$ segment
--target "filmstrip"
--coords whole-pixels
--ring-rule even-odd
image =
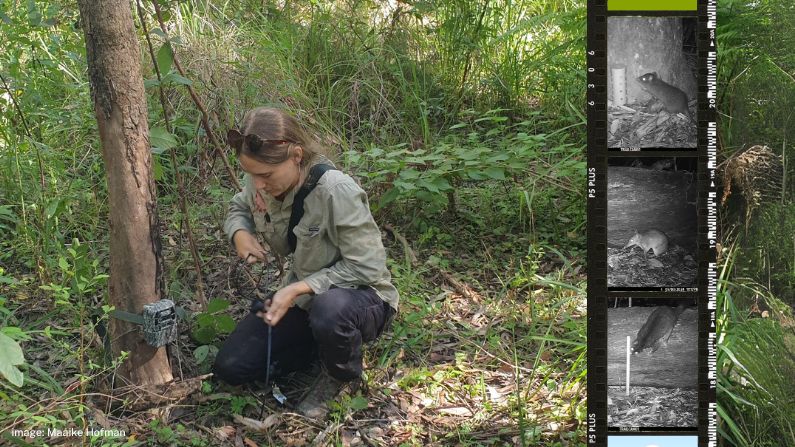
[[[691,0],[693,7],[672,11],[669,6],[687,1],[655,2],[668,9],[648,10],[654,2],[592,0],[588,2],[588,108],[588,444],[602,446],[706,446],[715,441],[714,390],[709,374],[713,350],[714,316],[708,309],[714,294],[715,258],[714,221],[710,218],[714,200],[714,100],[714,26],[714,0]],[[647,5],[644,11],[613,8],[618,4]]]

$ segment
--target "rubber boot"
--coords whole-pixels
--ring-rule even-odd
[[[333,400],[339,393],[345,384],[345,382],[340,381],[332,377],[323,369],[323,370],[305,397],[297,407],[297,411],[306,417],[318,420],[323,420],[327,415],[329,410],[328,405],[328,401]]]

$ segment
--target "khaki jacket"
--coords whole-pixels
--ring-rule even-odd
[[[371,286],[381,298],[397,311],[399,296],[397,290],[391,283],[391,275],[386,266],[386,254],[381,239],[381,234],[370,212],[367,196],[360,186],[349,176],[337,170],[329,170],[323,175],[315,188],[304,200],[304,216],[294,229],[297,240],[291,271],[281,286],[303,280],[310,286],[316,295],[326,292],[332,285],[342,288],[354,288],[360,285]],[[283,255],[289,254],[287,234],[294,196],[298,189],[294,187],[281,202],[266,194],[262,193],[268,213],[256,212],[253,202],[255,187],[247,174],[244,178],[244,189],[232,198],[224,229],[230,241],[236,231],[241,230],[260,233],[273,251]],[[308,310],[311,306],[313,295],[301,295],[296,301],[297,306]],[[330,163],[321,157],[320,162]]]

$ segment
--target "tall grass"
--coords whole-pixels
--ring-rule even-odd
[[[475,2],[451,1],[432,4],[401,5],[386,9],[377,2],[292,3],[283,9],[255,7],[229,8],[201,2],[182,2],[177,27],[183,41],[182,56],[189,59],[201,81],[225,92],[226,112],[238,112],[256,103],[281,103],[306,116],[347,145],[366,141],[378,144],[414,143],[427,145],[439,130],[459,121],[458,112],[465,109],[488,110],[505,107],[514,116],[524,116],[540,107],[556,119],[567,120],[572,103],[579,109],[584,98],[582,71],[583,66],[584,12],[582,2],[521,2],[501,1]]]
[[[759,282],[765,285],[770,292],[779,297],[795,297],[795,206],[791,203],[773,203],[766,204],[755,213],[746,235],[742,236],[743,256],[736,260],[735,271],[735,276],[755,278]]]
[[[719,432],[724,445],[751,446],[795,445],[795,402],[792,397],[795,393],[795,322],[792,313],[792,309],[762,286],[748,279],[732,278],[732,271],[740,251],[733,245],[725,251],[726,259],[720,274],[718,293],[717,355]],[[751,306],[738,305],[738,300],[753,303]]]

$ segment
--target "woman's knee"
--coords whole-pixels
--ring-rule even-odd
[[[350,315],[345,310],[350,306],[351,302],[347,289],[341,288],[333,288],[322,294],[317,296],[313,299],[312,306],[309,313],[309,319],[313,334],[316,340],[320,341],[326,340],[334,335],[335,329],[342,325],[349,324]]]
[[[239,385],[245,383],[247,380],[247,376],[244,371],[240,362],[236,359],[234,354],[231,354],[221,350],[216,357],[212,369],[215,378],[223,381],[231,385]]]

